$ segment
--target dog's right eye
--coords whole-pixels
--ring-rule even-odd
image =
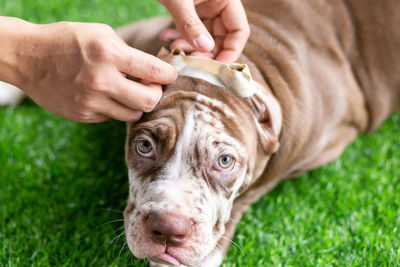
[[[136,149],[138,154],[144,157],[151,157],[153,154],[153,149],[152,145],[150,141],[143,139],[141,139],[136,142]]]
[[[221,155],[214,164],[213,167],[213,169],[217,171],[224,172],[231,171],[233,168],[235,163],[235,159],[232,156],[228,155]]]

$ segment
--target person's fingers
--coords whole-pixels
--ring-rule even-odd
[[[213,28],[214,36],[221,36],[225,35],[225,40],[222,48],[220,54],[218,54],[216,59],[229,63],[236,61],[240,55],[249,36],[250,32],[245,12],[240,0],[223,0],[219,1],[210,1],[204,2],[195,7],[200,17],[205,18],[215,18]]]
[[[111,117],[105,115],[99,114],[97,114],[96,117],[95,117],[90,121],[85,121],[85,123],[98,123],[107,121],[111,120]]]
[[[209,58],[213,59],[215,56],[215,54],[211,52],[202,52],[196,51],[190,54],[192,56],[207,58]]]
[[[196,11],[199,17],[203,19],[213,19],[220,15],[220,14],[224,8],[226,8],[230,1],[234,1],[232,0],[221,0],[219,1],[203,1],[195,6],[196,10]]]
[[[237,52],[232,50],[223,50],[218,53],[218,54],[215,58],[215,60],[223,62],[229,64],[236,61],[237,59]]]
[[[229,2],[229,5],[221,12],[221,16],[222,22],[228,32],[227,36],[225,38],[223,46],[220,55],[217,56],[217,60],[223,60],[230,63],[236,61],[240,55],[245,45],[250,34],[250,31],[246,15],[244,9],[240,0],[234,0]]]
[[[76,121],[82,122],[85,123],[98,123],[108,121],[113,118],[110,117],[102,114],[95,114],[97,115],[93,115],[90,119],[85,120],[81,120],[77,119]]]
[[[207,29],[209,33],[213,36],[214,36],[213,27],[214,22],[212,21],[215,19],[202,19],[203,23]]]
[[[223,36],[223,37],[227,35],[228,33],[228,32],[221,18],[222,17],[218,17],[214,19],[213,24],[213,32],[215,37],[218,36]]]
[[[106,94],[128,108],[145,112],[150,112],[156,106],[160,99],[162,95],[162,86],[153,83],[145,85],[140,83],[135,82],[127,79],[122,75],[120,75],[120,78],[115,81],[112,88]]]
[[[143,112],[137,110],[133,110],[110,98],[104,98],[97,100],[99,108],[97,110],[98,113],[103,114],[104,118],[108,117],[114,119],[126,122],[135,122],[140,119],[143,113]]]
[[[170,48],[172,50],[176,48],[178,48],[182,50],[187,53],[189,53],[194,51],[197,50],[186,41],[183,39],[177,39],[171,43]]]
[[[106,95],[97,94],[90,102],[90,110],[83,112],[85,119],[82,120],[82,122],[100,122],[105,121],[110,119],[114,119],[127,122],[134,122],[138,120],[142,116],[143,112],[137,110],[133,110],[125,106]],[[82,117],[82,114],[79,115]]]
[[[202,22],[197,14],[194,4],[193,0],[188,0],[184,1],[180,0],[159,0],[169,11],[179,31],[187,42],[193,46],[200,51],[207,52],[212,50],[214,46],[214,41],[212,37]]]
[[[221,11],[221,17],[223,21],[223,23],[229,31],[230,30],[246,30],[247,27],[248,29],[248,23],[246,14],[242,4],[240,0],[231,0],[227,6]]]
[[[224,40],[225,40],[225,36],[217,36],[215,39],[215,44],[216,42],[215,48],[211,51],[214,55],[218,55],[219,53],[223,48]]]
[[[65,118],[79,122],[86,123],[98,123],[110,120],[111,119],[110,117],[103,114],[97,113],[86,114],[84,115],[78,112],[71,111],[73,112],[66,114],[62,112],[61,113],[53,112],[56,114]]]
[[[243,40],[247,40],[246,33],[240,31],[236,31],[236,32],[229,33],[225,38],[223,42],[223,46],[221,50],[219,52],[216,58],[216,60],[222,61],[227,63],[231,63],[236,61],[239,57],[244,47],[245,43]]]
[[[160,40],[165,41],[167,42],[172,41],[176,39],[181,38],[181,35],[178,30],[169,28],[164,30],[160,33],[159,38]]]
[[[117,67],[119,71],[129,75],[133,77],[144,79],[160,84],[168,84],[174,81],[176,77],[176,71],[174,67],[167,63],[151,55],[145,53],[136,49],[124,45],[124,46],[121,50],[123,51],[117,63]]]

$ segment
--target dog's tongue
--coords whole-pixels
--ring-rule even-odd
[[[175,266],[180,266],[180,262],[177,259],[170,255],[166,253],[161,253],[163,254],[158,255],[158,259],[159,259],[166,262],[171,264]]]

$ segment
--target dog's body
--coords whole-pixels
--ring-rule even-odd
[[[373,1],[289,1],[275,0],[265,1],[249,0],[244,2],[251,27],[251,35],[239,62],[248,64],[259,87],[256,95],[249,100],[240,99],[211,85],[192,78],[180,78],[173,84],[167,87],[163,98],[155,111],[145,116],[139,124],[128,128],[127,155],[131,187],[127,210],[125,214],[128,243],[136,256],[147,256],[157,261],[157,254],[168,253],[186,265],[219,266],[223,257],[221,252],[203,244],[191,236],[205,230],[204,240],[226,250],[233,235],[236,223],[251,204],[285,178],[293,177],[337,158],[348,144],[354,140],[358,134],[373,131],[392,113],[400,107],[400,32],[399,2],[391,1],[378,5]],[[141,217],[131,210],[141,213],[145,201],[153,206],[161,225],[170,225],[174,220],[168,214],[187,199],[188,205],[183,205],[183,209],[195,209],[212,217],[222,210],[218,205],[224,206],[224,214],[212,221],[212,227],[221,231],[214,237],[204,229],[189,231],[184,243],[170,244],[168,238],[162,239],[163,248],[153,249],[154,236],[148,226],[147,217]],[[199,156],[214,145],[202,135],[217,136],[224,130],[226,140],[231,137],[247,149],[237,152],[241,164],[239,172],[245,170],[246,174],[237,174],[238,183],[231,181],[228,186],[219,185],[209,192],[213,185],[208,179],[219,179],[214,177],[204,177],[197,173],[209,159]],[[134,158],[134,140],[139,128],[157,128],[161,123],[165,129],[151,132],[159,138],[158,132],[168,133],[163,142],[167,142],[169,147],[156,152],[161,158],[158,167],[162,175],[157,172],[141,172],[140,164]],[[132,25],[119,29],[120,33],[129,44],[155,54],[162,44],[156,40],[158,33],[170,22],[161,19],[156,22],[146,21],[139,26]],[[184,188],[175,190],[173,195],[182,194],[178,202],[168,195],[161,184],[166,183],[166,188],[179,186],[180,182],[191,184],[189,177],[206,180],[189,188],[197,198],[197,191],[204,190],[203,197],[217,213],[209,214],[193,200]],[[137,218],[144,220],[143,228],[134,228],[141,233],[141,239],[137,239],[131,228]],[[178,211],[186,220],[192,220],[196,224],[201,215]],[[135,38],[137,28],[153,29]],[[192,251],[184,246],[197,247],[198,253]],[[140,177],[140,190],[134,189]],[[170,165],[182,170],[167,170]],[[220,201],[219,205],[211,204],[212,200]],[[175,141],[166,141],[169,136]],[[161,187],[155,190],[154,183]],[[148,196],[149,192],[158,196]],[[225,225],[219,225],[221,219]]]
[[[250,99],[239,98],[222,89],[201,80],[180,76],[176,82],[166,87],[163,98],[154,111],[145,115],[136,125],[128,125],[126,155],[130,179],[129,200],[124,214],[128,245],[137,257],[149,257],[155,267],[166,263],[193,266],[219,266],[233,236],[236,224],[251,204],[281,181],[336,159],[344,149],[358,134],[373,131],[392,113],[400,107],[400,32],[397,28],[400,24],[400,2],[394,0],[381,3],[370,0],[325,1],[243,0],[251,27],[251,36],[239,61],[248,64],[258,85],[256,94]],[[154,54],[165,44],[157,40],[159,32],[171,24],[170,19],[153,19],[117,29],[122,38],[135,47]],[[225,160],[234,162],[228,168],[221,168]]]

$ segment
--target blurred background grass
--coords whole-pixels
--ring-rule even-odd
[[[28,100],[16,109],[0,108],[0,266],[146,266],[147,262],[134,259],[124,244],[122,212],[127,197],[128,187],[126,170],[123,157],[124,123],[114,122],[90,125],[68,121],[48,113]],[[340,159],[324,167],[310,172],[297,179],[285,181],[251,208],[239,225],[235,241],[238,247],[233,245],[223,266],[400,266],[400,176],[400,140],[399,136],[400,114],[396,114],[389,119],[376,134],[361,137],[347,149]],[[37,23],[48,23],[61,20],[95,22],[101,22],[116,26],[151,16],[167,14],[165,9],[155,1],[125,0],[67,0],[2,0],[0,4],[0,14],[19,17]]]

